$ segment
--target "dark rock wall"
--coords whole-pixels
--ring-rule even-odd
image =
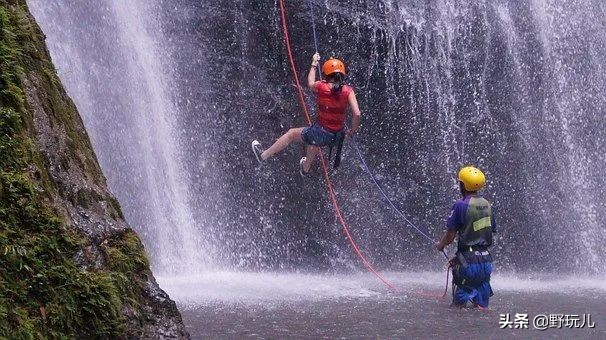
[[[0,337],[139,337],[148,338],[167,337],[184,338],[188,336],[174,302],[158,286],[149,268],[149,262],[139,238],[125,221],[119,204],[108,188],[77,110],[60,83],[44,42],[45,38],[27,8],[24,0],[1,0],[0,5],[0,150],[1,175],[0,190]]]

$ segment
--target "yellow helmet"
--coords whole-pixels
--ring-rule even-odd
[[[465,190],[470,191],[479,191],[484,187],[485,183],[485,177],[484,173],[477,168],[470,166],[466,166],[461,169],[458,174],[458,180],[463,183]]]

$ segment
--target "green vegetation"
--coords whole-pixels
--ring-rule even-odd
[[[78,337],[95,338],[118,337],[130,334],[123,315],[125,309],[137,310],[140,305],[141,290],[149,264],[142,245],[134,232],[129,229],[119,232],[97,246],[91,244],[88,239],[69,228],[52,206],[52,199],[55,188],[32,139],[34,135],[32,112],[25,100],[23,79],[32,72],[40,78],[50,104],[45,110],[55,115],[65,126],[70,152],[66,157],[72,157],[85,169],[91,181],[98,181],[102,176],[85,133],[76,129],[74,122],[79,118],[71,101],[67,100],[49,59],[41,36],[26,9],[24,1],[0,0],[0,287],[0,338],[73,338]],[[100,256],[102,265],[84,270],[76,261],[76,254],[86,253],[88,249]],[[78,203],[85,205],[90,201],[91,192],[78,192]],[[111,197],[109,203],[121,217],[118,203]]]

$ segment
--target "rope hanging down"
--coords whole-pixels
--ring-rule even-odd
[[[391,289],[396,290],[396,287],[379,274],[365,257],[362,253],[350,234],[348,226],[343,216],[335,195],[332,183],[329,176],[328,165],[322,153],[320,153],[320,158],[326,184],[330,199],[334,208],[336,216],[342,226],[345,235],[349,243],[358,257],[367,269],[377,277],[382,282]],[[285,10],[284,0],[279,0],[279,4],[284,38],[290,65],[291,69],[297,88],[298,97],[306,119],[307,123],[311,125],[311,119],[306,104],[301,84],[298,75],[297,70],[292,53]]]

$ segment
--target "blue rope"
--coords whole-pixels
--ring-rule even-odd
[[[378,189],[382,195],[389,204],[393,210],[397,212],[398,215],[420,234],[433,244],[434,244],[434,240],[427,234],[418,228],[415,224],[410,221],[402,211],[397,208],[393,202],[388,196],[368,166],[361,152],[356,140],[355,135],[352,138],[352,143],[360,161],[362,165],[363,170],[367,173],[372,181]]]
[[[307,0],[309,5],[312,24],[313,38],[315,50],[316,53],[319,53],[317,35],[315,21],[315,15],[312,2],[311,0]],[[322,73],[320,65],[320,63],[318,63],[317,67],[319,75],[320,80],[322,80]]]
[[[382,195],[389,204],[394,211],[411,227],[424,237],[433,245],[434,241],[429,235],[421,230],[413,223],[409,220],[403,212],[399,210],[383,189],[368,166],[359,148],[354,135],[352,138],[352,142],[364,170],[369,176],[374,184],[379,190]],[[315,50],[318,54],[318,43],[315,20],[315,15],[312,0],[308,0],[312,25],[313,37]],[[449,258],[446,253],[443,249],[442,252],[447,259]],[[320,72],[320,78],[321,74],[319,63],[318,68]]]
[[[312,26],[314,42],[315,50],[317,54],[319,50],[318,47],[318,42],[316,30],[315,19],[315,15],[313,5],[311,1],[312,0],[308,0],[310,10],[312,21]]]
[[[360,161],[362,165],[363,170],[368,174],[372,181],[379,190],[382,195],[389,204],[394,211],[411,227],[424,237],[433,245],[435,242],[429,235],[418,228],[415,224],[411,222],[403,212],[399,209],[396,206],[386,193],[370,169],[367,164],[360,150],[356,140],[355,136],[352,136],[352,143]],[[449,259],[448,256],[444,250],[441,251],[447,260]]]

